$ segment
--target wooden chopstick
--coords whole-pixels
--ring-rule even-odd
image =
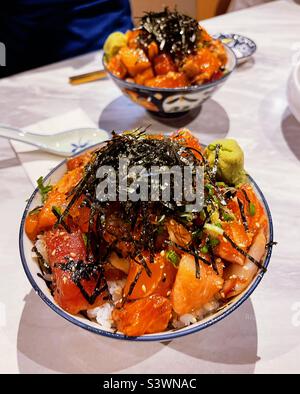
[[[103,79],[107,77],[107,72],[104,70],[98,70],[100,71],[95,71],[79,75],[69,77],[69,83],[73,85],[77,85],[95,81]]]

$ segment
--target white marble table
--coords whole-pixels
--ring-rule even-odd
[[[219,372],[254,373],[300,372],[300,198],[300,127],[287,108],[285,88],[295,50],[300,49],[300,6],[287,1],[278,1],[262,6],[205,21],[205,26],[212,32],[238,32],[252,37],[258,43],[258,50],[254,60],[238,69],[224,87],[205,105],[197,118],[164,125],[149,117],[143,110],[128,102],[109,80],[75,87],[67,85],[67,77],[86,64],[92,69],[97,58],[96,54],[91,54],[36,70],[0,81],[0,122],[24,127],[37,121],[63,113],[78,107],[82,108],[92,120],[108,130],[152,123],[154,130],[171,130],[186,123],[205,143],[217,136],[230,136],[238,139],[245,150],[247,168],[255,177],[269,201],[275,225],[275,238],[279,243],[274,251],[268,274],[253,295],[239,310],[223,321],[203,332],[164,344],[115,342],[86,332],[68,323],[47,308],[31,288],[21,266],[18,249],[18,227],[25,202],[33,188],[8,141],[0,140],[0,363],[0,372],[42,373],[71,372],[119,372],[130,373],[155,372],[166,373],[170,372],[213,373]]]

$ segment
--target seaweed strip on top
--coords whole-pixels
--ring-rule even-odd
[[[199,154],[201,157],[204,164],[205,169],[207,169],[207,171],[205,171],[205,174],[208,178],[210,182],[213,186],[216,193],[216,195],[220,202],[220,204],[226,206],[227,204],[225,197],[220,189],[216,184],[215,177],[211,175],[212,169],[211,171],[210,166],[207,160],[201,151],[195,148],[191,147],[184,147],[187,149],[195,152]],[[219,143],[218,145],[217,143],[217,147],[220,147]]]
[[[82,179],[70,192],[71,199],[66,208],[59,218],[57,223],[61,224],[75,202],[81,195],[85,195],[92,204],[95,199],[95,191],[98,179],[96,175],[98,167],[104,165],[109,165],[117,170],[118,158],[125,157],[129,158],[130,162],[127,166],[134,165],[143,165],[147,170],[154,166],[169,166],[180,165],[182,167],[188,163],[195,163],[196,160],[195,155],[190,152],[183,157],[180,153],[183,148],[181,144],[168,138],[157,139],[147,138],[145,135],[145,129],[137,129],[132,132],[127,132],[121,135],[114,134],[112,140],[108,141],[106,145],[95,152],[92,160],[85,168],[84,174]],[[146,211],[150,212],[148,206],[144,211],[144,232],[144,248],[151,250],[151,261],[153,261],[153,256],[154,244],[153,237],[154,231],[152,223],[150,223],[147,217]],[[126,201],[120,202],[121,210],[130,212],[130,202]],[[175,200],[170,203],[171,212],[177,209],[178,204]],[[159,209],[163,212],[167,209],[161,201]],[[101,206],[105,206],[105,203],[97,202]],[[181,204],[189,204],[186,200]],[[119,185],[117,185],[117,192],[119,192]],[[90,219],[93,220],[93,213]]]
[[[213,191],[213,201],[210,201],[211,196],[205,195],[205,202],[207,206],[211,205],[214,209],[220,205],[227,205],[224,190],[220,190],[215,180],[216,167],[218,156],[216,151],[216,160],[212,169],[201,151],[195,148],[183,146],[180,142],[166,137],[162,137],[158,139],[145,136],[145,129],[140,128],[130,132],[126,132],[121,135],[113,133],[113,137],[106,145],[95,151],[90,162],[85,167],[83,178],[70,192],[71,199],[65,210],[60,216],[58,222],[62,222],[74,203],[82,196],[89,202],[90,208],[89,228],[87,242],[88,255],[92,252],[92,256],[88,256],[94,264],[101,264],[105,263],[99,254],[99,245],[106,242],[103,237],[104,230],[109,234],[109,230],[106,226],[107,213],[110,207],[109,202],[96,201],[96,189],[98,184],[97,171],[101,165],[111,166],[118,172],[118,159],[125,157],[129,160],[128,167],[135,165],[141,165],[148,170],[153,166],[167,166],[171,167],[177,165],[183,167],[188,164],[204,166],[204,173],[207,181],[211,183]],[[125,232],[123,237],[118,237],[119,241],[132,242],[135,251],[130,253],[130,257],[141,265],[149,277],[153,274],[143,255],[143,250],[148,250],[150,254],[150,264],[154,262],[155,244],[155,238],[158,224],[151,219],[152,212],[161,217],[178,219],[178,212],[183,212],[185,205],[191,204],[183,198],[180,202],[173,200],[167,205],[162,201],[147,203],[140,201],[118,201],[118,209],[120,220],[130,224],[131,231]],[[199,255],[193,244],[183,250],[194,256],[196,261],[196,277],[199,277],[199,260],[217,270],[214,261],[212,263]],[[136,225],[141,226],[141,235],[138,240],[133,235]],[[118,248],[117,242],[113,242],[110,247],[106,248],[107,253]],[[195,226],[191,220],[187,224],[189,232]],[[91,239],[96,244],[96,250],[91,250]],[[206,213],[204,223],[209,219],[207,209],[203,211]],[[120,191],[120,186],[117,182],[116,187],[118,194]],[[195,152],[199,154],[200,158],[196,157]],[[215,148],[220,150],[220,144]],[[96,219],[96,230],[94,225]]]
[[[241,189],[243,194],[244,194],[245,198],[249,205],[251,202],[245,190],[243,189]]]
[[[243,224],[244,227],[246,232],[250,229],[249,228],[247,220],[245,213],[244,206],[243,202],[238,198],[237,197],[239,209],[240,211]]]
[[[209,266],[213,265],[211,263],[211,262],[201,256],[200,256],[198,252],[192,249],[186,248],[185,248],[181,246],[176,243],[168,241],[165,242],[168,244],[172,244],[177,248],[180,250],[181,250],[186,253],[193,255],[193,257],[197,258],[203,262],[205,264]]]
[[[56,267],[62,270],[71,274],[71,279],[81,292],[84,298],[88,301],[90,305],[93,305],[96,299],[99,295],[105,291],[107,291],[109,296],[108,286],[104,275],[103,268],[97,264],[93,263],[87,263],[81,260],[76,261],[69,258],[66,263],[58,263],[54,265]],[[94,289],[92,295],[88,294],[82,285],[81,280],[89,280],[97,277],[97,281]],[[100,286],[102,281],[104,284]]]
[[[199,261],[199,257],[198,255],[194,255],[195,263],[195,275],[197,279],[200,279],[201,277],[201,273]]]
[[[55,228],[58,227],[59,223],[68,233],[71,233],[70,227],[67,225],[64,219],[61,219],[61,215],[62,216],[57,210],[54,205],[51,210],[53,214],[54,214],[57,219],[57,221],[55,225],[54,226]]]
[[[218,166],[219,160],[219,155],[221,147],[221,145],[220,144],[216,144],[215,151],[215,157],[213,166],[211,170],[211,174],[214,180],[216,178]]]
[[[47,274],[51,274],[52,272],[51,268],[50,267],[42,255],[38,250],[36,246],[33,246],[32,251],[33,252],[36,254],[39,266],[40,269],[43,275]]]
[[[136,275],[134,279],[130,285],[128,292],[128,296],[130,296],[132,293],[136,285],[139,278],[142,273],[143,269],[140,269]]]
[[[208,239],[206,243],[211,260],[212,263],[211,263],[214,270],[217,274],[218,275],[219,275],[219,271],[215,261],[215,256],[212,245],[211,244]]]
[[[223,235],[224,239],[225,237],[235,249],[244,256],[246,257],[252,262],[259,268],[264,272],[268,271],[267,270],[261,263],[252,256],[242,249],[232,240],[228,234],[224,232]]]
[[[183,57],[193,53],[197,50],[198,43],[201,35],[201,29],[197,20],[186,15],[179,13],[176,9],[172,12],[167,7],[161,12],[146,12],[144,16],[140,18],[140,34],[138,37],[140,44],[145,47],[153,41],[155,41],[161,51],[165,51],[175,58],[183,59]]]

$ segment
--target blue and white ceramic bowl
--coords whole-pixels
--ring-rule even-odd
[[[249,38],[241,35],[232,33],[228,34],[218,33],[220,34],[214,35],[214,38],[219,40],[233,51],[237,59],[238,66],[239,65],[249,60],[253,56],[257,49],[255,42]]]
[[[159,333],[145,335],[137,337],[128,337],[123,334],[104,330],[95,322],[89,320],[83,316],[79,315],[74,316],[66,312],[56,303],[43,279],[37,275],[40,273],[38,264],[32,253],[32,243],[27,236],[25,232],[25,220],[29,211],[42,204],[38,190],[36,188],[28,201],[22,218],[19,233],[19,245],[21,260],[26,274],[33,288],[41,298],[53,311],[73,324],[96,334],[105,336],[116,339],[139,341],[165,341],[170,340],[197,332],[206,328],[229,316],[232,312],[239,308],[244,301],[246,301],[258,285],[263,277],[264,273],[262,271],[257,274],[247,289],[239,295],[231,300],[217,311],[211,315],[200,321],[184,328],[171,330]],[[268,219],[268,237],[267,241],[270,245],[266,250],[263,263],[265,268],[268,266],[271,256],[272,251],[273,229],[271,214],[267,203],[262,192],[250,176],[249,181],[253,186],[263,205]],[[63,161],[44,178],[52,183],[56,183],[67,171],[66,161]]]
[[[225,82],[229,77],[236,66],[236,58],[233,52],[230,48],[226,47],[228,59],[226,66],[226,72],[224,76],[218,80],[201,85],[184,87],[185,88],[158,88],[139,85],[132,82],[128,82],[117,77],[107,70],[104,59],[103,62],[104,68],[121,91],[134,102],[157,115],[166,117],[179,116],[184,114],[191,110],[198,108],[218,90]]]

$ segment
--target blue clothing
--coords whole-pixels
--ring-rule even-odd
[[[6,45],[6,67],[0,67],[0,75],[7,75],[54,62],[101,48],[108,35],[114,31],[125,31],[132,28],[131,12],[128,0],[10,0],[1,11],[0,20],[0,41]]]

